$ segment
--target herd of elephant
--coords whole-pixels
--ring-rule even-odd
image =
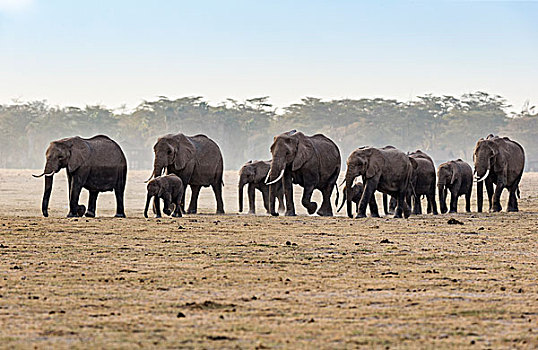
[[[438,190],[441,213],[456,212],[458,196],[465,196],[467,213],[471,210],[470,201],[473,182],[473,172],[471,166],[460,159],[445,162],[436,170],[432,158],[420,150],[410,153],[405,153],[391,146],[381,148],[361,147],[353,151],[347,159],[341,208],[347,203],[347,215],[353,218],[352,205],[356,204],[356,218],[366,217],[367,206],[372,217],[378,217],[379,213],[375,197],[375,190],[383,193],[384,214],[394,213],[394,217],[399,218],[422,213],[421,196],[427,198],[427,212],[437,214],[436,189]],[[287,217],[296,215],[293,194],[293,183],[303,187],[302,204],[310,214],[316,213],[320,216],[333,216],[333,211],[330,199],[335,188],[339,198],[337,182],[340,173],[341,161],[340,151],[332,140],[321,134],[310,136],[294,130],[275,136],[271,148],[272,159],[268,161],[249,161],[239,170],[239,211],[243,212],[243,189],[248,183],[249,213],[255,214],[255,190],[261,191],[266,212],[276,216],[283,211]],[[161,217],[160,200],[164,202],[163,213],[176,217],[197,212],[198,198],[201,187],[212,187],[217,203],[217,214],[225,213],[222,195],[223,179],[223,158],[219,146],[205,135],[187,136],[181,133],[161,136],[154,145],[154,169],[147,183],[147,194],[144,214],[145,218],[152,198],[154,214]],[[125,217],[124,196],[127,173],[127,164],[125,156],[119,145],[107,136],[99,135],[88,139],[73,137],[51,142],[46,152],[46,163],[43,173],[34,177],[46,176],[41,212],[47,217],[54,174],[66,167],[69,190],[69,217],[95,216],[98,193],[113,190],[116,198],[116,217]],[[519,183],[523,173],[525,158],[524,151],[520,144],[506,137],[490,135],[477,141],[474,151],[474,175],[477,186],[477,211],[482,212],[484,182],[488,196],[490,212],[501,211],[500,196],[505,187],[509,192],[508,212],[518,211]],[[88,207],[79,204],[79,196],[83,187],[89,191]],[[322,193],[322,204],[318,207],[311,199],[314,189]],[[186,185],[191,187],[191,201],[186,211],[184,207]],[[445,205],[449,190],[451,195],[449,208]],[[279,210],[275,210],[276,198],[279,202]],[[354,180],[362,177],[362,183]]]

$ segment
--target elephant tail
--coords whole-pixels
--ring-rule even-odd
[[[339,198],[339,193],[338,186],[335,184],[336,195],[335,206],[338,206]]]
[[[516,189],[516,194],[518,199],[521,199],[520,194],[520,190],[518,185]]]

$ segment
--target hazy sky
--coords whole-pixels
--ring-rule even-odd
[[[278,1],[217,1],[57,0],[0,0],[0,103],[6,103],[17,97],[24,100],[45,99],[53,104],[81,106],[98,103],[115,108],[124,103],[133,108],[144,99],[152,100],[161,94],[171,98],[200,95],[215,103],[229,97],[239,99],[269,95],[276,106],[285,106],[307,96],[335,98],[385,97],[406,100],[425,93],[458,95],[477,90],[503,95],[518,111],[525,100],[538,105],[538,2],[394,1]]]

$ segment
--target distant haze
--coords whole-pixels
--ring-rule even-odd
[[[269,96],[273,105],[283,107],[309,96],[331,99],[373,97],[394,98],[405,101],[426,93],[456,95],[474,91],[485,91],[505,97],[514,111],[519,111],[526,100],[538,105],[538,24],[538,2],[416,2],[398,1],[136,1],[0,0],[0,103],[10,103],[13,99],[32,100],[47,99],[50,104],[84,106],[88,104],[101,104],[116,108],[124,104],[133,109],[145,99],[152,100],[162,95],[172,98],[183,96],[204,96],[209,102],[216,103],[230,97],[240,100],[260,96]]]

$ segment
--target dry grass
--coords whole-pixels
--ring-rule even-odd
[[[112,194],[102,195],[98,203],[98,219],[67,219],[65,175],[57,176],[49,218],[40,217],[39,208],[43,183],[28,176],[30,171],[6,170],[0,173],[0,346],[25,348],[33,346],[63,348],[158,346],[169,347],[224,348],[353,348],[357,347],[438,348],[538,348],[538,226],[538,174],[525,174],[521,188],[520,213],[480,213],[433,216],[425,215],[403,220],[389,218],[354,220],[343,217],[327,218],[300,216],[293,218],[228,214],[224,216],[209,215],[215,206],[209,190],[202,190],[201,205],[205,214],[175,219],[143,220],[144,188],[142,181],[149,172],[131,172],[126,202],[128,219],[113,219],[114,199]],[[227,173],[226,208],[229,214],[237,210],[235,173]],[[449,217],[461,221],[464,225],[448,225]],[[304,212],[298,200],[297,208]]]

